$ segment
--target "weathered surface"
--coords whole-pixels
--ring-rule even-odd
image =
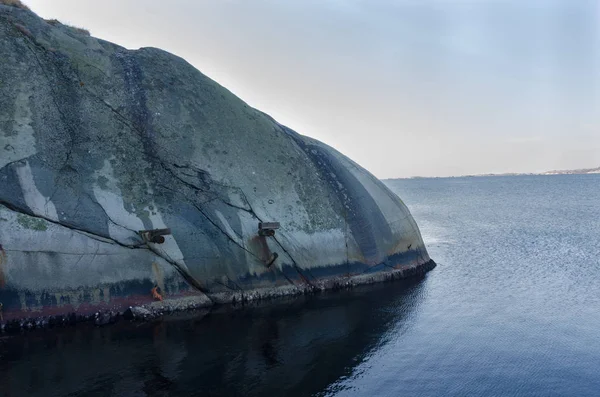
[[[332,148],[294,132],[246,104],[179,58],[153,47],[131,51],[59,24],[50,24],[28,11],[0,5],[0,245],[0,299],[5,319],[72,313],[92,313],[100,309],[123,311],[127,306],[152,303],[151,289],[156,285],[166,301],[155,304],[173,307],[173,299],[185,297],[186,307],[299,293],[429,270],[432,265],[415,222],[403,202],[368,172]],[[170,227],[163,244],[146,243],[137,231]],[[272,237],[258,235],[258,222],[279,222],[281,226]]]

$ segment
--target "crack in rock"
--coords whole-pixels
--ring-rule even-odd
[[[1,205],[14,212],[44,220],[50,223],[58,225],[67,228],[76,232],[85,234],[87,236],[95,239],[99,241],[111,244],[115,244],[123,247],[132,249],[141,248],[141,245],[132,245],[123,243],[108,236],[104,236],[90,231],[82,228],[78,228],[72,225],[66,224],[38,214],[20,208],[4,200],[0,199],[0,205]]]

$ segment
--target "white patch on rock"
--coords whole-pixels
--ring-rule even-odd
[[[106,180],[106,189],[101,188],[96,182],[93,189],[96,200],[104,209],[107,214],[110,218],[109,223],[109,234],[112,239],[123,242],[128,242],[133,235],[137,236],[137,232],[146,229],[142,220],[137,214],[129,212],[125,207],[121,191],[117,186],[117,181],[114,175],[110,161],[106,159],[103,168],[96,172],[96,178],[103,176]],[[163,244],[152,244],[153,248],[167,259],[175,262],[184,269],[188,269],[185,263],[183,254],[176,241],[172,235],[167,235]],[[140,212],[148,214],[149,219],[152,224],[152,229],[160,229],[169,227],[164,222],[161,215],[150,208],[157,208],[153,201]],[[150,187],[148,187],[150,195],[152,193]]]
[[[215,211],[215,212],[220,221],[229,237],[235,241],[238,245],[244,246],[244,244],[241,238],[231,227],[229,223],[220,211],[216,210]]]
[[[96,183],[93,188],[95,198],[98,203],[105,211],[110,218],[108,222],[109,231],[109,235],[112,239],[123,242],[129,239],[134,235],[136,231],[144,229],[143,223],[139,217],[131,213],[125,209],[124,202],[120,191],[117,186],[117,182],[114,176],[112,166],[109,159],[105,160],[103,168],[96,172],[96,178],[103,176],[106,180],[107,189],[103,189]]]
[[[46,197],[40,192],[35,184],[32,172],[29,164],[26,160],[25,163],[15,168],[25,202],[35,215],[41,216],[54,221],[58,221],[58,216],[55,205],[51,202],[49,197]]]

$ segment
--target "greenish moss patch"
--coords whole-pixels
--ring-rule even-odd
[[[47,231],[47,226],[46,221],[21,214],[17,216],[18,223],[25,228],[38,231]]]

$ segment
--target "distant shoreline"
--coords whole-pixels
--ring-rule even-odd
[[[559,175],[579,175],[600,174],[600,167],[592,168],[568,170],[555,170],[538,173],[498,173],[476,174],[471,174],[455,176],[413,176],[409,177],[387,178],[383,180],[404,179],[430,179],[453,178],[478,177],[490,177],[513,176],[536,176]]]

